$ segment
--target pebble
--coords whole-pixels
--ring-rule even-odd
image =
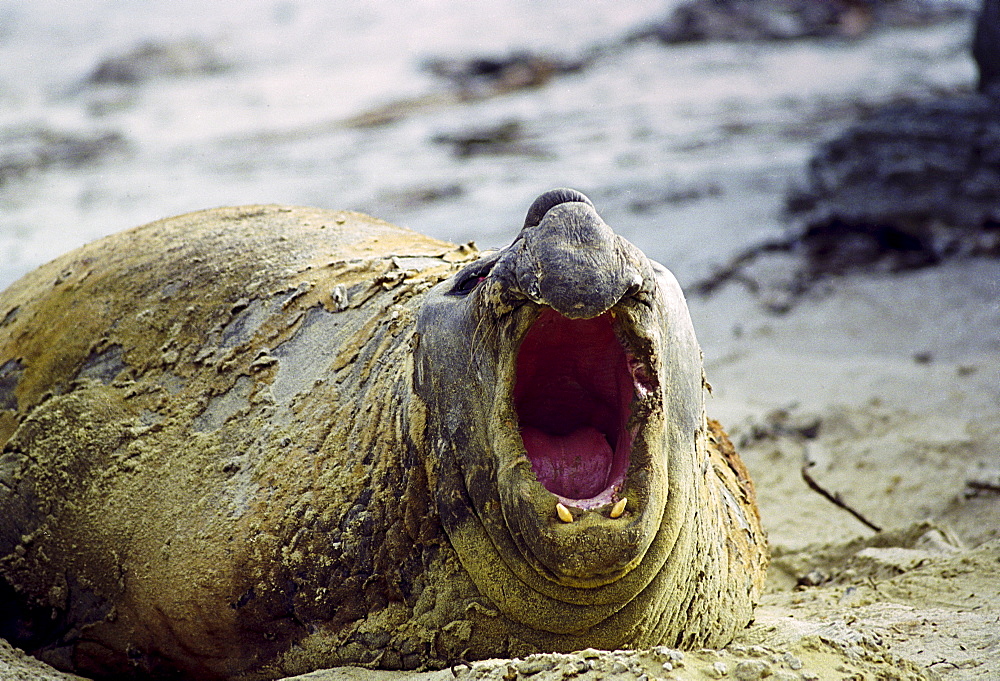
[[[550,670],[555,666],[554,662],[543,657],[534,657],[521,661],[515,666],[518,673],[524,676],[528,676],[536,674],[540,672]]]
[[[720,660],[713,663],[704,670],[707,675],[712,678],[722,678],[728,675],[729,671],[728,665],[724,662]]]
[[[792,670],[799,670],[802,668],[803,664],[801,660],[790,652],[785,652],[783,656],[782,661]]]
[[[743,660],[736,665],[735,672],[736,678],[740,681],[757,681],[771,674],[771,668],[769,664],[762,660]]]
[[[331,296],[332,304],[335,311],[339,312],[349,308],[349,295],[344,285],[339,284],[333,288]]]

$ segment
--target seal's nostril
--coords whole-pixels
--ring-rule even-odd
[[[598,316],[616,304],[623,298],[640,290],[644,279],[626,255],[626,243],[603,221],[589,201],[572,199],[585,197],[571,190],[556,190],[538,198],[530,211],[526,224],[530,225],[541,214],[539,223],[525,228],[518,238],[517,249],[511,251],[511,260],[516,260],[517,280],[521,291],[533,301],[549,306],[571,319],[584,319]]]

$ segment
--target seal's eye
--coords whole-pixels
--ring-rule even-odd
[[[486,278],[483,276],[469,276],[457,282],[453,290],[454,293],[461,295],[468,294],[481,282]]]
[[[491,259],[487,261],[482,261],[475,263],[459,273],[456,277],[455,284],[449,293],[453,295],[464,296],[468,294],[478,286],[488,276],[494,265],[496,259]]]

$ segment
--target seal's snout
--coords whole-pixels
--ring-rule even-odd
[[[559,189],[544,193],[530,207],[520,236],[521,246],[516,267],[517,281],[522,293],[536,302],[551,307],[570,319],[589,319],[604,313],[624,297],[638,290],[644,281],[641,273],[626,251],[626,244],[601,218],[588,198],[579,192],[569,189]]]

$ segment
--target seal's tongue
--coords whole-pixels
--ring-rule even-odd
[[[608,501],[615,485],[620,484],[627,470],[631,441],[627,428],[633,383],[627,355],[614,333],[611,313],[606,313],[591,319],[570,319],[551,309],[545,309],[523,339],[518,355],[514,398],[523,444],[536,477],[547,490],[568,500],[594,500],[594,504]]]
[[[614,454],[605,436],[593,426],[586,426],[563,436],[550,434],[537,428],[526,427],[520,432],[527,452],[537,477],[550,492],[571,499],[583,499],[595,496],[607,487]]]

